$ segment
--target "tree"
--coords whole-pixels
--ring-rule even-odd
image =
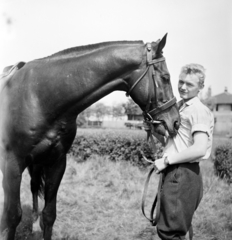
[[[104,116],[108,115],[110,110],[110,108],[103,103],[101,102],[97,102],[97,103],[93,105],[93,111],[94,115],[99,121],[102,120],[103,120]]]
[[[76,120],[77,126],[81,127],[82,126],[88,121],[90,117],[94,115],[93,107],[91,106],[90,106],[79,114]]]
[[[125,110],[125,112],[127,115],[130,114],[135,115],[140,109],[138,105],[130,98],[128,100],[128,102],[127,102],[122,105]]]
[[[118,104],[112,107],[112,116],[117,119],[118,118],[119,118],[125,115],[125,110],[123,106],[123,104]]]

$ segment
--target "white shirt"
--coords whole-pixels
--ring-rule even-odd
[[[179,130],[177,135],[173,138],[169,138],[168,142],[164,149],[164,155],[170,155],[173,153],[178,153],[193,145],[194,141],[193,140],[193,133],[198,131],[205,132],[208,136],[208,142],[207,151],[205,155],[202,159],[198,159],[197,161],[205,159],[208,159],[211,153],[212,145],[212,139],[214,123],[214,118],[212,112],[200,101],[198,97],[194,97],[182,105],[179,110],[180,114],[181,121]]]

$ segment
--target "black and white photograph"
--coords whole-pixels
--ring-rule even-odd
[[[232,239],[232,129],[232,1],[227,0],[70,0],[0,0],[0,196],[0,240],[228,240]]]

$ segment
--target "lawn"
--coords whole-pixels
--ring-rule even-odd
[[[114,162],[110,161],[107,156],[99,156],[95,155],[86,161],[78,164],[73,157],[69,156],[66,172],[59,189],[57,200],[57,218],[53,230],[53,239],[58,240],[131,240],[141,239],[144,240],[158,240],[155,230],[144,217],[141,212],[141,200],[144,183],[149,169],[142,170],[126,161]],[[202,172],[204,177],[204,197],[198,209],[195,214],[193,222],[194,234],[194,239],[209,240],[227,240],[232,239],[232,190],[230,186],[217,178],[214,174],[212,161],[210,159],[201,163]],[[41,239],[41,233],[30,234],[32,226],[30,212],[31,214],[31,197],[29,185],[30,178],[25,170],[21,187],[21,200],[24,213],[22,222],[18,228],[16,239]],[[147,199],[148,203],[147,212],[149,209],[149,205],[153,201],[158,183],[158,176],[153,175],[150,184],[149,193]],[[214,142],[214,147],[226,140],[223,138],[215,137]],[[130,130],[130,134],[139,134],[140,131]],[[40,200],[40,209],[44,203]]]

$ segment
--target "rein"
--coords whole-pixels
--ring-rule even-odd
[[[146,216],[145,211],[145,204],[148,188],[150,179],[152,174],[154,170],[154,166],[150,171],[146,179],[144,188],[142,198],[142,202],[141,206],[142,212],[145,218],[149,220],[152,226],[156,226],[160,216],[160,206],[161,190],[163,179],[163,173],[160,173],[160,177],[159,181],[158,188],[155,198],[153,202],[152,207],[150,211],[150,218]],[[155,207],[156,209],[156,214],[154,219],[154,217]],[[157,208],[156,206],[157,204]]]

